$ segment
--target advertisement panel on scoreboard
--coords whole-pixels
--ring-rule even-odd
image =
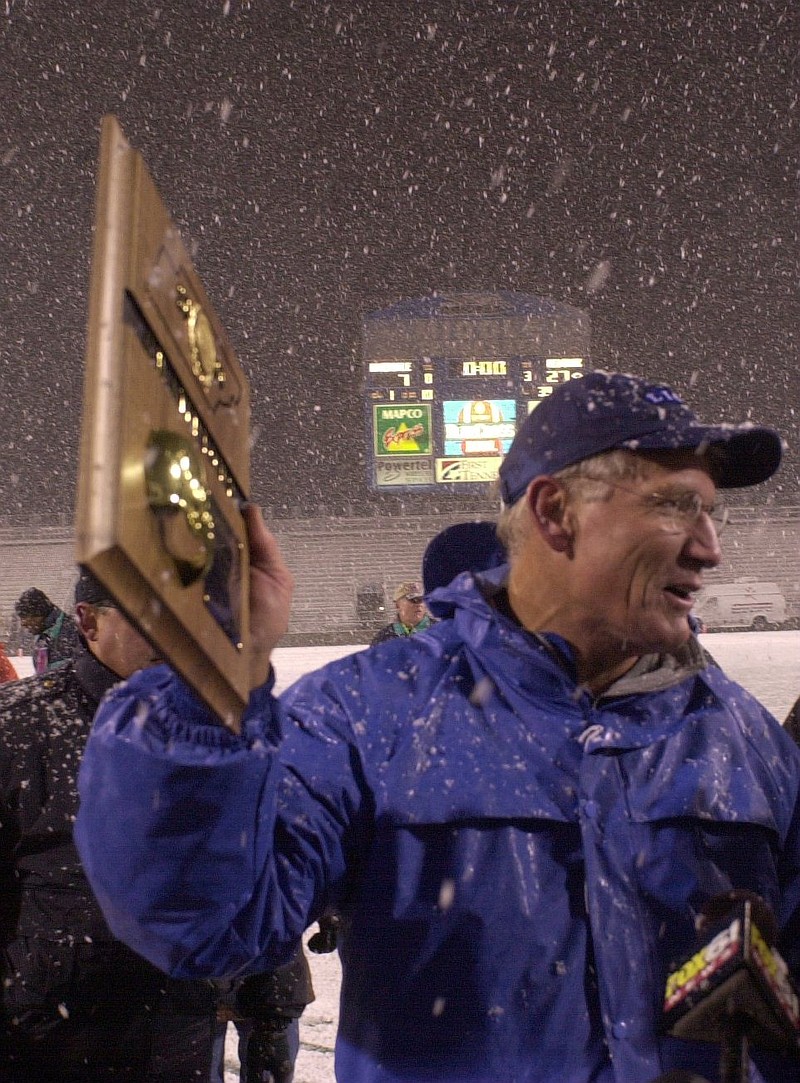
[[[442,403],[444,426],[444,456],[502,456],[507,452],[516,431],[516,401],[511,399],[480,399],[446,401]]]
[[[582,376],[584,358],[521,355],[506,357],[433,357],[368,359],[366,366],[366,401],[368,414],[370,482],[374,489],[435,488],[443,485],[484,487],[496,478],[499,466],[524,418],[560,383]]]
[[[426,404],[387,403],[373,406],[373,422],[374,450],[377,457],[393,457],[415,455],[428,455],[432,453],[431,421],[431,406]]]

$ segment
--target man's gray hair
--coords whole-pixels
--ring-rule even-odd
[[[607,483],[638,479],[647,473],[648,459],[624,449],[617,449],[590,457],[551,475],[564,486],[570,494],[579,489],[581,499],[588,501],[608,500],[613,492],[613,486]],[[511,505],[502,504],[497,526],[497,534],[510,556],[516,552],[527,535],[530,524],[530,511],[526,500],[521,498]]]

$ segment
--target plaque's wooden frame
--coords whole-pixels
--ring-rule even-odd
[[[143,160],[128,143],[115,116],[105,116],[102,126],[89,306],[83,416],[77,501],[76,560],[92,569],[129,618],[227,726],[237,732],[250,689],[248,563],[245,527],[239,508],[248,495],[250,406],[248,383]],[[152,433],[161,429],[190,440],[206,473],[207,487],[234,538],[240,564],[231,599],[238,616],[238,643],[226,633],[208,608],[204,577],[184,586],[148,496],[144,466]],[[210,380],[198,362],[198,342],[213,365],[216,376]],[[180,304],[191,301],[194,326]]]

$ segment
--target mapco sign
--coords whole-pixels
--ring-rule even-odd
[[[399,457],[431,454],[432,449],[431,428],[431,406],[426,404],[411,404],[392,403],[373,406],[374,451],[377,457]]]
[[[392,461],[382,460],[375,460],[375,484],[381,487],[394,487],[430,485],[434,483],[433,467],[431,458],[397,458]]]
[[[463,457],[453,458],[436,458],[436,482],[461,483],[492,482],[497,478],[502,456],[488,456],[468,458]]]

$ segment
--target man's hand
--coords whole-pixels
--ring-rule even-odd
[[[253,505],[248,505],[242,510],[248,537],[250,556],[250,580],[251,688],[262,685],[269,674],[271,652],[287,630],[293,586],[293,578],[283,559],[274,536],[266,529],[260,509]]]

